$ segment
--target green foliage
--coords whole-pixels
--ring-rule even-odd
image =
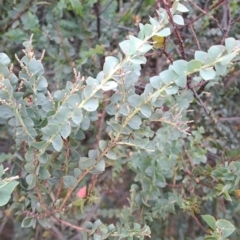
[[[6,205],[9,201],[11,197],[11,195],[15,188],[18,184],[19,183],[15,180],[13,180],[18,178],[19,177],[14,177],[2,179],[2,175],[5,173],[6,169],[5,170],[1,164],[0,167],[0,206],[2,206]]]
[[[218,221],[212,216],[217,214],[204,206],[220,199],[238,205],[239,195],[240,166],[237,160],[216,161],[214,166],[210,165],[206,155],[210,149],[217,149],[217,141],[210,145],[208,126],[202,127],[189,112],[189,108],[194,102],[194,97],[189,88],[189,78],[194,85],[208,81],[210,86],[216,84],[231,71],[233,65],[239,60],[240,42],[233,37],[225,38],[224,45],[212,45],[206,50],[195,50],[193,55],[187,59],[174,60],[158,74],[149,77],[142,93],[136,93],[135,87],[139,80],[142,68],[148,61],[147,55],[153,48],[152,36],[172,37],[170,25],[172,20],[176,25],[183,26],[188,9],[182,3],[175,1],[171,9],[172,19],[168,18],[168,12],[163,8],[158,9],[155,17],[150,17],[148,22],[139,23],[139,32],[135,35],[130,34],[128,38],[119,43],[120,50],[106,55],[101,72],[100,56],[104,51],[103,44],[111,33],[103,27],[102,36],[97,36],[97,28],[91,23],[95,17],[92,11],[86,19],[84,14],[90,9],[94,10],[98,1],[58,1],[53,3],[41,8],[46,14],[43,20],[46,24],[39,24],[37,2],[15,22],[16,27],[21,21],[22,29],[5,31],[2,39],[25,39],[27,29],[34,33],[29,40],[23,42],[23,56],[15,55],[18,72],[14,71],[10,54],[0,52],[0,113],[1,123],[6,125],[15,140],[15,152],[12,156],[11,169],[11,176],[21,175],[18,186],[10,201],[11,195],[18,182],[9,177],[0,181],[0,206],[6,205],[9,201],[9,207],[20,223],[22,228],[39,228],[50,229],[55,224],[59,223],[81,231],[82,239],[144,239],[158,234],[153,231],[159,223],[158,230],[164,228],[163,224],[175,213],[188,214],[195,219],[197,215],[208,211],[202,218],[211,229],[204,239],[226,239],[236,230],[229,217],[221,213]],[[123,169],[127,169],[130,176],[128,202],[116,210],[109,199],[103,200],[112,180],[117,179],[120,188]],[[107,17],[110,23],[116,18],[117,0],[112,3],[101,1],[106,10],[101,17]],[[117,15],[121,22],[127,22],[135,8],[127,8],[127,12]],[[79,189],[88,185],[87,194],[78,196]],[[82,42],[76,47],[70,43],[77,31],[76,42]],[[98,216],[87,217],[95,208],[99,208]],[[15,9],[24,9],[26,2],[16,4]],[[238,157],[239,153],[228,150],[228,156]],[[95,43],[99,40],[103,45],[90,45],[90,38]],[[49,77],[48,69],[54,69],[54,78]],[[52,40],[59,46],[47,47]],[[5,172],[0,166],[0,177]],[[84,74],[91,76],[85,77],[80,74],[79,70]],[[46,58],[42,49],[46,47]],[[110,223],[111,215],[116,218]],[[111,181],[103,177],[108,175]],[[8,161],[4,156],[2,162]],[[44,30],[45,36],[39,29]],[[72,58],[76,60],[74,66]],[[203,236],[203,232],[196,236]]]
[[[235,231],[235,227],[228,221],[223,219],[220,219],[216,221],[213,216],[207,215],[202,215],[202,217],[204,220],[209,226],[213,231],[211,234],[211,236],[209,235],[204,238],[207,239],[225,239],[229,236]]]

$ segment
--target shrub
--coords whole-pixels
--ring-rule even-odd
[[[54,222],[80,230],[84,239],[106,239],[110,237],[114,239],[132,239],[136,237],[143,239],[150,236],[154,223],[181,209],[189,213],[207,235],[205,239],[225,239],[234,232],[235,228],[231,222],[221,218],[217,220],[210,214],[201,216],[211,229],[208,233],[199,222],[197,215],[203,214],[201,208],[206,201],[223,197],[228,201],[238,201],[238,190],[240,166],[237,161],[226,162],[211,166],[206,163],[206,149],[201,146],[205,128],[199,127],[194,130],[190,128],[192,122],[189,118],[188,109],[194,97],[203,105],[192,85],[200,82],[200,88],[207,81],[213,84],[228,73],[232,63],[237,60],[240,49],[240,42],[233,38],[225,38],[225,45],[213,45],[205,52],[200,50],[196,51],[192,60],[181,59],[174,61],[170,59],[169,67],[155,76],[151,77],[140,94],[136,94],[136,84],[141,74],[141,67],[147,62],[146,55],[153,47],[152,36],[167,37],[172,34],[168,23],[183,25],[185,19],[179,14],[189,10],[176,0],[171,10],[171,17],[166,9],[160,8],[155,18],[150,17],[150,23],[139,24],[140,30],[137,37],[132,35],[119,44],[121,50],[117,56],[106,56],[102,71],[95,76],[84,77],[74,69],[74,80],[68,81],[62,89],[48,90],[48,81],[44,76],[44,51],[39,59],[35,56],[32,38],[24,43],[23,57],[15,56],[21,69],[17,77],[12,71],[13,67],[9,58],[4,52],[0,56],[0,97],[1,101],[0,116],[4,122],[10,126],[16,142],[16,149],[11,174],[20,176],[20,182],[8,206],[11,210],[22,222],[22,227],[35,227],[40,225],[44,228],[52,228]],[[118,220],[115,226],[111,223],[106,225],[98,218],[93,222],[87,216],[98,208],[104,192],[97,184],[101,184],[101,177],[112,168],[112,178],[121,175],[122,167],[128,167],[134,174],[134,179],[130,184],[129,205],[119,210],[107,205],[99,210],[99,215],[107,216],[114,215]],[[15,180],[7,184],[3,195],[8,199],[16,184]],[[2,205],[6,203],[5,199],[0,199]]]

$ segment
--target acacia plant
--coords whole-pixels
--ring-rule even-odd
[[[137,36],[129,35],[128,39],[119,43],[120,49],[117,56],[106,56],[102,71],[95,76],[86,77],[75,71],[73,80],[69,79],[63,89],[48,90],[48,81],[44,76],[44,52],[38,59],[35,55],[31,37],[29,41],[24,42],[23,57],[15,56],[21,69],[17,77],[12,71],[13,67],[8,56],[2,52],[0,56],[0,116],[10,126],[15,139],[15,151],[11,174],[20,177],[19,184],[15,190],[9,203],[7,204],[17,181],[9,182],[9,188],[0,188],[0,205],[6,205],[21,223],[22,228],[40,226],[47,228],[60,224],[80,231],[84,239],[143,239],[151,236],[151,227],[155,221],[163,220],[177,209],[182,209],[190,214],[202,228],[197,215],[201,213],[203,219],[212,230],[208,231],[203,228],[202,236],[206,233],[206,239],[225,239],[234,232],[235,228],[232,223],[224,219],[215,219],[210,213],[201,211],[201,202],[222,197],[229,201],[238,201],[238,191],[240,166],[238,161],[228,162],[212,167],[206,163],[206,151],[203,147],[199,149],[204,131],[201,127],[191,131],[190,125],[193,124],[187,113],[191,102],[195,98],[202,103],[192,85],[201,86],[206,82],[214,83],[227,74],[232,64],[237,60],[240,50],[240,41],[233,38],[224,38],[224,44],[211,46],[206,52],[197,50],[192,60],[171,60],[168,68],[155,76],[151,77],[141,93],[137,95],[135,87],[141,74],[141,67],[147,62],[146,55],[153,47],[152,36],[167,37],[171,35],[170,24],[184,25],[184,19],[181,14],[189,10],[177,0],[170,9],[159,8],[155,17],[150,17],[150,23],[139,24],[140,31]],[[130,190],[129,204],[115,213],[117,224],[105,224],[99,219],[93,221],[87,217],[95,206],[99,207],[99,215],[110,215],[110,206],[100,207],[103,194],[97,184],[110,167],[119,173],[124,164],[135,174]],[[87,135],[92,132],[96,138],[96,142],[87,142],[91,147],[86,148]],[[76,193],[88,185],[85,198],[77,198]],[[189,161],[193,172],[188,170]],[[100,126],[97,130],[93,126]],[[0,170],[3,174],[3,166]]]

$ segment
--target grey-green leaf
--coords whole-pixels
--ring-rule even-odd
[[[184,88],[185,87],[187,82],[187,78],[186,74],[182,73],[181,75],[178,75],[177,79],[175,81],[176,85],[178,85],[180,87]]]
[[[75,110],[74,108],[72,119],[73,122],[78,125],[82,122],[83,118],[83,115],[82,110],[81,110],[77,108]]]
[[[177,15],[177,14],[173,16],[173,20],[176,24],[180,25],[184,25],[184,20],[182,16],[181,15]]]
[[[149,118],[150,117],[152,113],[151,106],[148,104],[146,104],[142,106],[140,110],[143,115],[147,118]]]
[[[85,157],[81,157],[79,161],[79,167],[81,170],[85,170],[93,166],[95,166],[93,165],[97,162],[95,161],[97,160],[89,158]]]
[[[165,90],[167,94],[168,95],[172,95],[177,93],[178,91],[178,86],[174,85],[169,86],[166,90]]]
[[[33,74],[35,74],[40,75],[44,73],[44,69],[42,64],[39,60],[33,59],[31,59],[28,66],[29,67],[29,71]]]
[[[216,61],[216,59],[220,57],[223,53],[225,50],[225,46],[219,45],[213,45],[215,46],[211,46],[208,51],[209,60],[212,61]]]
[[[72,94],[72,95],[68,97],[67,102],[69,106],[73,107],[73,108],[78,106],[80,103],[80,97],[76,94]]]
[[[139,129],[142,122],[140,117],[137,115],[133,116],[133,117],[128,123],[128,124],[131,128],[136,130]]]
[[[208,225],[210,227],[214,230],[216,229],[216,221],[214,217],[210,215],[201,215],[201,216],[203,219]]]
[[[153,88],[158,89],[161,87],[162,81],[160,76],[154,76],[150,78],[150,82]]]
[[[10,63],[11,62],[9,57],[4,53],[0,53],[0,63],[6,66],[8,66]]]
[[[70,135],[71,131],[71,127],[69,123],[68,122],[62,125],[61,133],[60,131],[61,136],[65,139]]]
[[[230,63],[237,55],[234,51],[233,53],[231,53],[221,58],[221,63],[222,65],[226,65]]]
[[[45,127],[41,129],[43,134],[48,135],[46,136],[50,136],[55,135],[55,134],[60,132],[61,130],[60,126],[56,124],[51,124],[51,123],[49,124]]]
[[[99,143],[99,148],[102,152],[103,151],[105,150],[107,146],[107,142],[104,140],[100,140]]]
[[[215,70],[212,68],[208,68],[200,70],[200,76],[205,80],[211,80],[215,78],[216,74]]]
[[[120,43],[119,44],[120,47],[124,54],[129,55],[133,55],[137,50],[137,49],[136,45],[129,40],[125,40]]]
[[[83,108],[88,111],[90,112],[94,111],[98,108],[99,104],[98,100],[94,98],[89,99],[84,105]]]
[[[63,177],[64,186],[67,188],[73,188],[77,186],[77,179],[75,177],[71,176],[67,176],[69,175]]]
[[[221,231],[222,235],[222,237],[221,235],[222,239],[225,239],[232,234],[235,230],[235,229],[234,225],[230,222],[224,219],[220,219],[216,221],[216,227]]]
[[[225,45],[228,52],[229,53],[231,53],[238,45],[238,44],[237,40],[231,37],[230,37],[226,39],[225,40]]]
[[[171,82],[174,82],[177,78],[178,77],[176,73],[172,70],[164,70],[166,71],[162,71],[160,74],[160,78],[161,76],[162,82],[165,82],[163,83],[167,84]]]
[[[14,116],[14,112],[13,112],[12,108],[6,105],[2,105],[1,107],[0,105],[0,117],[4,119],[6,119],[10,118]]]
[[[136,94],[134,94],[128,97],[128,102],[130,105],[131,106],[136,108],[137,107],[141,105],[143,101],[143,98],[140,96]]]
[[[109,81],[103,85],[102,88],[103,91],[108,91],[116,88],[118,85],[115,81]]]
[[[28,176],[27,174],[26,181],[27,182],[29,186],[28,185],[28,190],[30,190],[34,188],[36,184],[36,175],[35,174],[33,175],[34,174],[29,174]]]
[[[179,2],[177,2],[177,10],[180,12],[188,12],[189,11],[184,5]]]
[[[170,35],[171,33],[171,31],[169,27],[165,27],[167,28],[162,29],[160,32],[156,33],[156,35],[162,37],[166,37]]]
[[[173,62],[172,67],[174,71],[178,74],[182,74],[183,72],[186,73],[187,71],[187,63],[188,65],[187,61],[183,60],[177,60]]]
[[[190,60],[192,61],[188,62],[187,68],[188,72],[194,72],[200,70],[201,66],[202,66],[202,62],[198,60]]]
[[[54,137],[53,141],[52,139],[52,144],[55,150],[59,152],[60,152],[61,148],[62,150],[63,145],[63,141],[59,133],[58,135],[57,133],[56,137]]]
[[[105,169],[105,161],[103,160],[99,160],[101,161],[97,162],[96,166],[95,164],[95,169],[100,172],[103,172]]]
[[[45,91],[47,89],[48,83],[45,77],[41,76],[40,75],[39,80],[37,84],[37,90],[40,91]]]

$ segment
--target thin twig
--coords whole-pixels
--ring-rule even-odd
[[[92,181],[87,194],[89,197],[91,195],[95,187],[98,177],[98,175],[96,174],[92,177]]]
[[[221,117],[223,118],[219,118],[218,121],[221,122],[227,122],[238,121],[236,122],[240,121],[240,117],[228,117],[230,118],[226,117]]]
[[[200,88],[198,89],[196,93],[199,95],[203,92],[206,86],[209,82],[210,81],[204,81]]]
[[[58,222],[63,224],[63,225],[71,227],[79,231],[84,231],[82,230],[89,231],[87,229],[80,227],[79,227],[68,222],[60,219],[60,218],[55,217],[57,216],[51,215],[52,218]]]
[[[105,121],[106,109],[107,106],[109,102],[109,92],[105,95],[106,97],[106,101],[104,101],[104,105],[103,108],[99,122],[99,129],[98,127],[99,131],[98,129],[97,140],[99,142],[101,140],[102,136],[103,129]]]
[[[197,45],[199,51],[200,49],[201,51],[201,47],[197,37],[194,29],[192,24],[190,24],[189,27],[192,33],[194,39]],[[192,18],[191,16],[190,21]]]
[[[192,217],[200,228],[201,228],[204,233],[207,234],[208,232],[202,225],[198,219],[193,213],[192,216]]]
[[[224,43],[226,38],[227,38],[231,27],[232,19],[231,9],[229,0],[227,0],[226,4],[227,6],[227,11],[228,21],[227,28],[221,42],[222,46]]]
[[[194,165],[192,159],[187,150],[185,146],[182,148],[184,148],[185,154],[186,155],[189,162],[193,171],[194,168]],[[192,176],[192,173],[191,174]]]
[[[166,183],[166,186],[172,188],[181,188],[184,186],[181,184],[172,184]]]
[[[198,84],[193,84],[189,86],[189,89],[200,87],[204,85],[205,84],[205,80],[204,82],[196,83]],[[199,93],[198,92],[198,94],[199,94]]]
[[[145,1],[143,0],[141,0],[139,3],[139,4],[136,10],[136,16],[140,10],[141,10],[143,2]]]
[[[57,200],[58,200],[62,190],[63,182],[63,177],[61,177],[58,184],[57,192],[55,198],[55,204]]]
[[[192,93],[193,91],[194,96],[200,104],[206,113],[209,114],[209,112],[206,108],[204,104],[199,96],[195,90],[196,89],[191,89]]]
[[[41,207],[44,212],[47,213],[48,209],[45,203],[44,204],[44,200],[40,190],[39,187],[40,183],[39,185],[39,180],[37,176],[35,176],[36,178],[36,182],[34,188],[35,192],[37,193],[37,197]],[[37,152],[38,151],[34,150],[34,165],[36,169],[38,165],[39,164]]]
[[[213,5],[212,5],[208,11],[208,13],[217,7],[223,4],[226,0],[220,0],[220,1]],[[203,13],[201,14],[196,18],[192,21],[186,24],[185,27],[191,24],[192,24],[201,18],[205,15],[207,14]]]
[[[94,4],[94,9],[96,16],[97,26],[98,40],[101,36],[101,21],[99,17],[100,17],[100,13],[101,5],[100,0],[96,0],[98,1]]]
[[[162,49],[163,54],[165,55],[172,65],[173,62],[173,58],[169,55],[171,54],[167,53],[165,49]]]
[[[191,4],[205,15],[206,15],[216,23],[218,27],[221,31],[222,33],[223,31],[217,19],[213,17],[210,13],[205,11],[201,8],[195,3],[191,0],[188,1],[191,3]],[[191,23],[190,25],[192,25]]]
[[[231,26],[235,25],[236,23],[240,21],[240,17],[238,17],[238,18],[231,22]]]
[[[181,155],[182,164],[184,171],[184,172],[188,174],[188,176],[191,176],[192,175],[188,168],[185,164],[184,159],[182,153]]]
[[[40,61],[42,62],[43,59],[45,54],[45,49],[43,49],[43,51],[39,60]]]
[[[99,16],[106,11],[111,4],[114,0],[110,0],[109,3],[107,3],[105,7],[98,13],[99,15]]]
[[[182,59],[186,60],[186,55],[184,46],[182,38],[178,29],[175,23],[174,24],[172,13],[171,14],[169,3],[168,4],[167,0],[163,0],[163,2],[165,9],[167,12],[169,19],[169,20],[172,25],[174,29],[174,32],[178,40],[178,43],[179,45],[182,58]]]
[[[1,221],[0,230],[0,234],[1,234],[4,228],[4,227],[6,224],[9,218],[8,216],[4,216],[3,220],[2,218]]]

